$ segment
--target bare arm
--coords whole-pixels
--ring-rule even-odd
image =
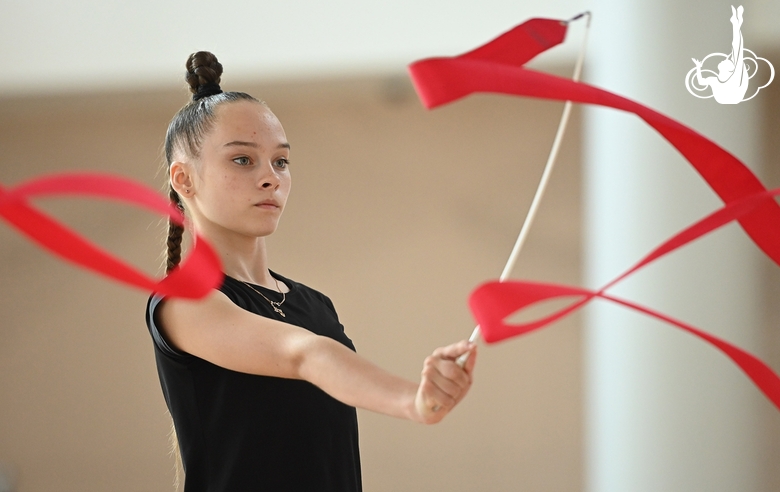
[[[388,373],[330,338],[319,336],[299,327],[253,314],[238,307],[219,291],[213,291],[205,300],[193,301],[178,299],[167,299],[158,309],[161,328],[170,342],[177,348],[225,368],[246,373],[310,381],[343,403],[389,415],[426,423],[437,423],[464,397],[470,386],[475,357],[471,356],[465,369],[459,368],[454,360],[462,353],[475,349],[473,345],[463,342],[438,349],[425,361],[420,384],[414,383]]]

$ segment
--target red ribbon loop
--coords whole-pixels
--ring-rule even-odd
[[[71,195],[99,197],[133,204],[170,217],[178,223],[183,223],[183,216],[174,206],[153,190],[125,178],[91,173],[73,173],[44,176],[8,189],[0,187],[0,214],[7,222],[36,243],[58,256],[83,267],[124,283],[166,296],[190,298],[201,298],[220,285],[223,279],[219,258],[211,247],[199,237],[195,238],[194,247],[188,258],[165,278],[160,281],[155,280],[107,253],[75,232],[30,206],[28,199],[34,197]]]

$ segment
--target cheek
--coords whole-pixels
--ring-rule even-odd
[[[285,201],[286,201],[288,197],[291,190],[291,179],[289,175],[288,175],[282,185],[283,193],[284,193]]]
[[[242,189],[241,182],[228,174],[222,173],[212,173],[204,178],[204,194],[202,195],[208,204],[207,206],[215,212],[220,214],[227,213],[233,208],[248,200],[246,193],[242,193]]]
[[[247,186],[246,179],[240,179],[239,177],[226,174],[221,176],[220,185],[220,191],[224,194],[226,199],[236,199],[240,197],[241,192],[246,191]]]

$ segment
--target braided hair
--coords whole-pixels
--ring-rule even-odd
[[[247,93],[239,92],[223,92],[219,86],[223,69],[222,65],[211,52],[200,51],[190,55],[187,60],[185,77],[192,95],[192,100],[178,111],[169,124],[164,145],[166,162],[169,169],[174,158],[182,154],[193,159],[199,156],[204,136],[210,131],[216,118],[215,112],[219,105],[240,100],[246,100],[262,103]],[[184,227],[169,220],[167,240],[166,273],[170,273],[181,261],[181,246]],[[179,210],[184,212],[184,206],[178,194],[169,182],[169,197]]]

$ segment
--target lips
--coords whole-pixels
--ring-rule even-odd
[[[281,207],[280,206],[277,201],[276,201],[272,199],[267,199],[256,204],[254,205],[261,208],[274,209],[278,209]]]

